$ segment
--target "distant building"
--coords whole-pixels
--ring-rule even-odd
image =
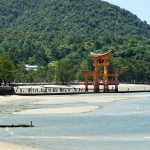
[[[37,70],[38,66],[36,65],[31,65],[27,64],[25,66],[27,71],[28,70]]]

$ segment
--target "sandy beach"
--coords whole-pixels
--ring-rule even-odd
[[[28,96],[19,96],[15,95],[9,96],[0,96],[0,116],[2,116],[8,114],[22,114],[20,115],[27,114],[59,114],[80,113],[84,113],[96,110],[101,108],[102,107],[96,104],[99,103],[106,103],[115,101],[128,99],[130,98],[149,97],[150,93],[149,92],[144,94],[143,96],[143,94],[139,92],[140,93],[109,93],[89,94],[80,94],[75,96],[73,95],[58,95]],[[148,85],[123,84],[119,85],[119,91],[134,90],[150,90],[150,86]],[[33,150],[33,148],[24,147],[16,145],[0,142],[0,150],[11,150],[9,149],[16,150]],[[40,108],[40,105],[61,105],[63,106],[61,108]],[[67,107],[62,104],[74,104],[76,103],[84,103],[87,105],[85,106],[81,106]],[[75,86],[81,88],[85,86]]]
[[[2,142],[0,142],[0,150],[35,150],[35,149],[27,147],[25,147],[18,145],[10,144]]]

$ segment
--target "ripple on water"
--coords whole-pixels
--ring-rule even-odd
[[[69,150],[74,150],[81,147],[85,150],[92,150],[90,149],[98,150],[100,147],[105,150],[109,149],[114,150],[124,150],[128,149],[137,150],[137,149],[142,150],[144,143],[144,147],[150,147],[149,139],[150,139],[150,125],[150,114],[149,107],[150,103],[148,99],[144,98],[142,99],[132,99],[132,102],[129,99],[127,103],[126,100],[113,102],[113,103],[102,104],[103,106],[102,108],[92,112],[77,114],[41,115],[10,115],[2,117],[1,121],[2,120],[7,124],[14,124],[27,123],[33,121],[34,128],[10,128],[0,129],[0,138],[16,143],[20,144],[24,144],[30,146],[38,146],[46,149],[50,149],[50,148],[62,150],[62,149]],[[57,107],[64,107],[61,105],[57,105]]]

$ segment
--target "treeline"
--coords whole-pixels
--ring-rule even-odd
[[[118,69],[120,74],[119,79],[125,81],[138,80],[136,81],[145,80],[149,80],[150,44],[150,26],[145,21],[143,22],[136,16],[129,12],[116,6],[100,0],[45,0],[30,0],[26,1],[22,0],[1,0],[0,3],[0,56],[0,80],[9,80],[19,82],[34,82],[47,81],[68,82],[74,80],[83,80],[83,74],[84,70],[88,70],[93,71],[92,61],[88,58],[89,52],[104,53],[113,50],[116,54],[114,58],[111,59],[110,71]],[[38,65],[39,69],[35,71],[26,71],[24,64]],[[5,59],[10,63],[10,69],[7,62],[4,67],[4,64]],[[7,73],[8,69],[12,72]]]
[[[85,38],[81,36],[67,36],[62,39],[58,34],[57,38],[51,35],[34,33],[28,32],[27,33],[14,31],[14,32],[9,31],[7,32],[0,32],[1,37],[0,42],[1,40],[0,47],[0,53],[11,52],[13,56],[13,60],[15,64],[15,65],[21,62],[28,64],[35,65],[33,64],[45,66],[49,63],[49,62],[59,60],[64,58],[68,58],[77,59],[79,64],[84,58],[85,60],[90,52],[100,53],[104,53],[109,51],[112,50],[115,52],[118,57],[127,58],[131,58],[135,60],[139,60],[150,61],[150,39],[146,39],[142,38],[139,36],[131,36],[127,37],[117,36],[111,34],[107,34],[103,36],[94,36],[89,39],[90,38]]]
[[[79,81],[84,81],[84,75],[83,75],[85,70],[89,70],[89,73],[92,73],[94,71],[93,62],[89,57],[84,60],[83,59],[79,65],[78,60],[66,58],[58,61],[53,61],[48,64],[49,65],[43,66],[38,66],[38,70],[26,70],[25,65],[24,63],[21,63],[16,66],[12,63],[14,62],[10,60],[10,57],[8,53],[6,54],[0,55],[0,79],[2,80],[14,82],[31,82],[29,83],[36,82],[53,82],[57,83],[64,84],[78,80]],[[113,57],[109,60],[110,64],[108,68],[109,73],[113,73],[116,68],[119,72],[119,81],[122,82],[130,82],[134,81],[139,82],[143,81],[144,82],[149,81],[150,71],[150,62],[141,61],[137,60],[134,60],[130,58]],[[115,80],[111,77],[108,81],[112,82]],[[101,66],[100,71],[100,73],[103,73],[103,69]],[[94,80],[91,78],[89,78],[90,81]]]

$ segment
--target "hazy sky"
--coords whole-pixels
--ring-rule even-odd
[[[129,11],[134,14],[143,21],[147,21],[148,24],[150,24],[150,0],[104,0],[102,1],[106,1],[112,4],[116,5]]]

